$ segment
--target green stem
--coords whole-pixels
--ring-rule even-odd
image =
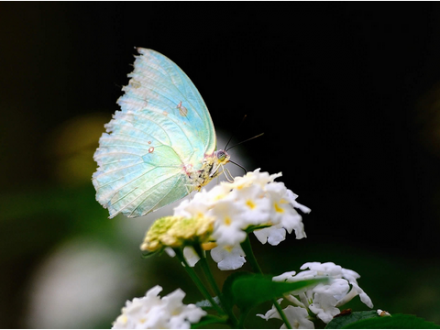
[[[190,267],[185,258],[182,249],[176,248],[174,250],[179,260],[183,263],[185,267],[184,267],[187,272],[199,290],[206,299],[210,302],[212,307],[220,314],[223,316],[224,312],[217,303],[216,303],[199,278],[192,267]]]
[[[196,252],[200,258],[200,263],[202,270],[203,270],[207,280],[213,289],[215,293],[219,298],[221,301],[221,293],[219,288],[214,278],[213,277],[211,272],[204,252],[199,245],[195,245],[194,248]]]
[[[263,274],[263,273],[257,261],[253,252],[251,244],[249,239],[249,235],[248,234],[245,241],[241,243],[241,246],[252,268],[256,273]]]
[[[283,311],[280,305],[276,300],[277,299],[273,298],[272,301],[274,305],[282,319],[288,329],[292,329],[292,327],[286,316]]]
[[[248,234],[245,241],[241,243],[241,246],[246,255],[247,259],[249,262],[252,268],[256,273],[263,274],[263,273],[257,261],[253,252],[251,244],[249,239],[249,235]],[[280,305],[274,297],[272,301],[280,316],[282,320],[288,329],[292,329],[292,327],[281,307]]]
[[[228,315],[233,328],[235,328],[237,321],[236,317],[225,302],[222,294],[213,276],[208,264],[205,252],[202,250],[200,245],[195,245],[194,248],[196,251],[200,258],[200,264],[203,271],[207,280],[210,284],[219,299],[221,304]]]

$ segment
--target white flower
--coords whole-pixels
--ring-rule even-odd
[[[313,288],[312,292],[313,292],[312,296],[313,302],[309,306],[310,310],[317,315],[320,319],[326,323],[330,322],[332,318],[341,312],[336,306],[340,298],[346,295],[349,290],[349,285],[347,281],[343,279],[333,279],[328,285],[320,284]]]
[[[265,224],[270,218],[270,201],[265,195],[265,191],[258,185],[255,184],[239,189],[232,190],[231,194],[234,201],[241,204],[243,207],[244,212],[241,216],[242,220],[245,222],[244,225],[258,225]]]
[[[283,310],[289,322],[293,329],[314,329],[314,324],[309,318],[308,312],[305,308],[290,306],[288,306]],[[286,324],[283,324],[282,328],[286,328]]]
[[[155,233],[150,229],[141,248],[145,250],[152,251],[165,247],[181,247],[187,245],[203,243],[215,243],[217,247],[213,254],[222,264],[221,269],[234,269],[241,267],[245,261],[244,254],[235,249],[247,238],[248,231],[253,230],[258,240],[264,244],[267,242],[272,245],[277,245],[286,238],[286,234],[294,231],[297,239],[306,237],[301,217],[295,209],[300,209],[304,212],[310,212],[310,209],[296,202],[297,195],[287,189],[283,183],[274,181],[281,173],[271,175],[258,169],[241,177],[235,177],[234,182],[223,182],[209,191],[203,190],[195,194],[193,198],[184,200],[174,210],[173,216],[163,218],[160,226],[151,226],[157,229]],[[199,231],[203,237],[197,238],[198,230],[189,230],[192,224],[198,224],[203,228]],[[193,219],[186,222],[188,226],[182,229],[178,224],[183,219]]]
[[[227,197],[230,194],[231,190],[228,186],[223,184],[220,184],[215,186],[207,192],[207,198],[211,205],[217,201]]]
[[[241,189],[248,186],[255,184],[259,185],[263,188],[269,183],[274,181],[278,177],[283,175],[280,173],[270,175],[266,172],[260,172],[260,169],[256,169],[256,170],[252,172],[248,172],[242,177],[235,177],[233,183],[221,183],[231,189]]]
[[[296,208],[300,209],[303,212],[307,214],[311,212],[311,209],[297,202],[296,203],[296,198],[299,196],[295,194],[290,190],[287,190],[286,197],[289,202]]]
[[[297,240],[306,237],[301,217],[294,208],[300,208],[303,212],[310,212],[310,209],[296,202],[297,195],[287,189],[283,183],[274,181],[281,173],[271,175],[258,169],[252,172],[248,172],[244,177],[236,177],[232,183],[223,182],[209,191],[203,190],[195,195],[193,199],[184,201],[175,210],[174,216],[195,217],[207,216],[215,219],[213,237],[219,246],[234,246],[244,241],[247,235],[245,231],[250,225],[267,227],[255,233],[260,242],[276,245],[285,239],[286,232],[291,233],[294,229]]]
[[[295,274],[295,272],[287,272],[273,278],[274,281],[284,281],[291,282],[325,276],[331,279],[330,283],[326,284],[321,284],[311,287],[294,291],[284,297],[290,302],[297,306],[309,308],[319,318],[326,323],[330,322],[333,317],[340,313],[339,307],[346,303],[359,294],[359,296],[362,302],[372,309],[373,305],[371,300],[367,294],[359,287],[357,280],[361,275],[351,270],[342,268],[342,267],[331,262],[324,263],[314,262],[304,264],[301,268],[302,272]]]
[[[188,218],[197,218],[205,216],[211,205],[209,201],[207,192],[203,188],[203,190],[194,195],[192,199],[184,199],[174,210],[174,216]]]
[[[158,295],[163,289],[159,286],[155,286],[147,292],[145,297],[139,298],[134,298],[133,301],[127,301],[126,306],[122,308],[122,313],[113,324],[113,329],[149,329],[153,328],[174,329],[181,329],[190,328],[192,323],[196,323],[208,313],[193,304],[186,305],[181,302],[185,295],[182,290],[178,289],[171,293],[161,299]]]
[[[266,172],[262,172],[258,169],[252,172],[248,172],[244,177],[236,177],[233,183],[223,183],[221,184],[232,189],[231,194],[233,197],[234,202],[244,205],[245,212],[241,215],[245,227],[250,224],[264,226],[269,226],[254,232],[260,242],[264,243],[268,242],[272,245],[276,245],[285,239],[286,231],[290,233],[295,229],[296,238],[299,239],[306,237],[301,216],[296,212],[295,206],[305,212],[310,212],[310,209],[296,202],[297,195],[287,189],[283,183],[273,181],[282,174],[281,173],[270,175]]]
[[[330,295],[320,294],[315,294],[313,298],[313,303],[309,305],[310,310],[318,316],[323,322],[328,323],[331,321],[334,316],[340,313],[339,309],[335,307],[337,301],[334,297]]]
[[[284,183],[278,182],[271,182],[265,186],[265,195],[269,200],[271,205],[270,210],[270,221],[275,229],[270,230],[267,229],[255,234],[261,242],[268,241],[272,245],[276,245],[285,239],[285,233],[283,233],[282,228],[283,228],[290,234],[294,230],[297,239],[301,239],[306,237],[302,220],[302,218],[294,208],[290,201],[296,202],[292,197],[293,193],[285,187]],[[309,211],[311,209],[305,208]]]
[[[284,240],[286,235],[286,230],[281,226],[283,225],[280,224],[260,229],[254,231],[254,234],[261,243],[265,244],[267,241],[270,245],[275,246],[277,245]]]
[[[348,302],[353,298],[358,295],[359,295],[361,301],[366,305],[371,308],[373,308],[373,304],[371,300],[367,294],[354,282],[349,282],[352,286],[352,290],[344,297],[343,297],[338,301],[337,306],[341,306]]]
[[[241,268],[245,261],[245,254],[240,245],[238,245],[229,248],[221,246],[218,246],[211,250],[211,256],[214,261],[218,263],[218,268],[221,270],[233,270]]]
[[[288,271],[290,272],[286,272],[278,276],[272,277],[273,281],[280,282],[291,282],[291,281],[294,277],[296,273],[296,271]]]
[[[214,230],[212,235],[215,239],[218,245],[227,246],[233,246],[245,240],[247,234],[243,230],[243,220],[241,216],[244,213],[243,206],[232,202],[228,199],[222,199],[213,205],[209,213],[210,216],[216,219],[214,223]]]
[[[314,329],[314,324],[309,318],[308,313],[306,309],[301,307],[287,306],[283,311],[292,328],[295,329]],[[280,316],[274,305],[265,315],[258,314],[256,315],[266,320],[272,318],[282,319]],[[283,329],[287,328],[286,327],[285,323],[280,327]],[[279,302],[282,300],[280,298]]]

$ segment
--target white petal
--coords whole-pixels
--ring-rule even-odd
[[[165,251],[170,257],[174,257],[176,255],[173,249],[168,247],[166,249],[165,247]]]
[[[286,230],[283,228],[276,228],[272,227],[268,239],[268,243],[273,246],[275,246],[279,244],[281,242],[285,240],[286,234]]]
[[[229,251],[224,248],[225,247],[218,246],[211,250],[211,256],[218,264],[218,268],[221,270],[234,270],[242,267],[242,265],[246,262],[245,258],[245,254],[240,245],[234,247]]]
[[[289,322],[293,329],[315,329],[314,324],[309,318],[308,313],[306,309],[301,307],[288,306],[283,310]]]
[[[276,225],[278,226],[272,226],[257,230],[254,231],[254,234],[261,243],[264,244],[267,242],[273,246],[274,246],[278,245],[281,241],[285,240],[286,232],[286,230],[280,225]]]
[[[323,322],[327,323],[331,321],[334,316],[340,313],[339,309],[335,307],[337,301],[334,297],[320,294],[315,294],[315,298],[312,304],[309,305],[310,310],[318,316]]]
[[[371,308],[373,308],[373,304],[370,298],[356,283],[352,282],[353,289],[357,291],[359,295],[361,301],[366,305]]]
[[[200,260],[200,258],[192,246],[186,246],[183,251],[184,256],[190,267],[194,267],[196,263]]]
[[[289,280],[292,280],[293,276],[297,273],[294,271],[289,271],[277,276],[273,277],[273,281],[280,282],[285,282],[283,281],[290,282]]]
[[[331,280],[330,284],[319,284],[312,290],[315,292],[322,294],[333,296],[339,296],[346,295],[349,291],[350,288],[348,283],[347,280],[343,279],[334,279],[332,280]]]
[[[286,193],[286,198],[294,207],[299,209],[304,213],[310,213],[311,211],[311,209],[306,206],[301,204],[296,201],[296,198],[299,196],[295,194],[290,190],[288,189]]]

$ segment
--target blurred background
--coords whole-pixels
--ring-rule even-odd
[[[440,19],[440,4],[329,3],[247,4],[243,10],[231,4],[181,3],[1,3],[0,8],[0,172],[0,328],[109,328],[127,299],[142,296],[152,285],[162,285],[164,295],[180,287],[187,293],[187,304],[201,298],[176,260],[165,255],[143,260],[139,247],[146,231],[153,220],[172,211],[171,206],[143,218],[131,219],[119,216],[112,220],[96,200],[90,177],[97,167],[92,157],[105,125],[118,108],[116,102],[131,70],[136,47],[154,48],[176,62],[194,82],[209,107],[222,148],[245,114],[249,116],[232,140],[236,143],[263,132],[264,136],[233,149],[233,158],[250,170],[258,168],[271,173],[283,172],[282,182],[300,196],[297,200],[313,210],[303,218],[308,239],[295,240],[293,235],[277,247],[264,246],[252,240],[264,271],[274,275],[297,269],[307,261],[332,261],[361,274],[360,285],[371,297],[376,307],[394,313],[410,313],[440,324],[439,230],[440,226]],[[356,298],[350,306],[358,310],[367,309]],[[228,166],[237,176],[243,173],[232,165]],[[230,272],[217,274],[220,283]]]

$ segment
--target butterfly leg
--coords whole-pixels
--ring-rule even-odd
[[[226,178],[228,182],[233,182],[234,180],[233,176],[232,175],[229,170],[221,165],[222,169],[222,173],[224,173]]]

